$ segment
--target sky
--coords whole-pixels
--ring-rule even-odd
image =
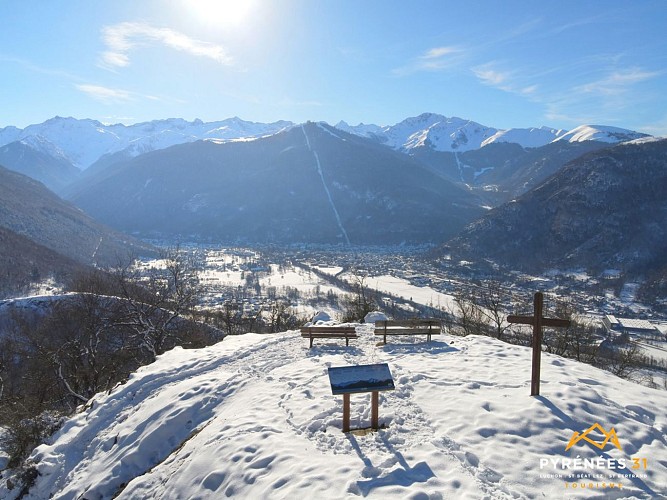
[[[0,126],[25,126],[59,116],[96,119],[104,123],[134,123],[173,117],[211,121],[237,116],[245,120],[270,123],[277,120],[393,124],[426,111],[468,119],[496,128],[548,126],[567,130],[583,124],[610,125],[657,135],[667,135],[667,7],[665,0],[649,1],[586,0],[550,2],[504,1],[351,0],[4,0],[0,1]]]

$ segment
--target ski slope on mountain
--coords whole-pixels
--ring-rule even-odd
[[[173,349],[107,394],[99,394],[85,410],[69,420],[52,441],[33,452],[39,475],[27,498],[221,498],[232,495],[241,498],[560,498],[572,496],[590,498],[656,498],[667,493],[666,392],[635,385],[587,365],[545,354],[542,361],[542,397],[529,397],[530,349],[483,337],[436,336],[431,344],[404,338],[381,348],[367,326],[358,325],[359,338],[349,348],[320,341],[311,350],[297,332],[229,337],[219,344],[200,350]],[[342,434],[342,396],[332,396],[327,375],[327,367],[387,362],[397,389],[380,395],[380,432]],[[606,430],[614,429],[622,449],[609,444],[602,450],[583,441],[564,451],[575,432],[582,433],[597,422]],[[352,428],[367,427],[370,419],[369,394],[352,395]],[[574,475],[591,471],[598,477],[584,480]],[[14,493],[0,488],[0,498],[12,498]],[[640,470],[630,468],[639,458]]]

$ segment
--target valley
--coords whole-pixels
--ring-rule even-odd
[[[633,340],[643,343],[657,342],[658,350],[667,346],[667,314],[659,308],[642,303],[637,294],[639,284],[622,282],[617,272],[609,270],[598,276],[592,276],[581,270],[560,271],[553,269],[543,275],[532,275],[516,272],[502,273],[479,269],[473,262],[453,261],[449,258],[432,258],[433,247],[373,247],[311,246],[234,248],[197,244],[179,245],[179,251],[192,255],[202,288],[200,310],[224,310],[233,315],[226,320],[241,328],[243,324],[259,326],[252,318],[263,318],[270,326],[277,311],[287,312],[295,321],[294,325],[302,325],[319,312],[324,312],[335,321],[344,321],[349,299],[360,293],[361,287],[374,307],[397,319],[430,316],[442,318],[447,331],[454,333],[460,329],[463,313],[460,302],[484,303],[482,299],[490,290],[497,294],[501,316],[530,310],[534,291],[546,293],[549,311],[555,315],[566,306],[578,320],[595,329],[598,343],[610,337],[603,324],[604,315],[648,320],[657,330],[649,336],[632,336]],[[160,260],[145,259],[137,267],[144,269],[160,267]],[[658,352],[658,358],[667,358]]]

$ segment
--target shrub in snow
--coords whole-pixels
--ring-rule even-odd
[[[385,321],[389,319],[383,312],[379,311],[372,311],[365,315],[364,320],[365,323],[373,323],[377,321]]]
[[[331,321],[331,318],[329,314],[323,311],[318,311],[313,317],[311,321],[312,324],[316,324],[320,321],[327,322]]]

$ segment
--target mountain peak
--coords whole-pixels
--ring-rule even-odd
[[[650,136],[645,134],[630,130],[616,127],[599,125],[580,125],[559,137],[555,140],[565,140],[569,142],[580,142],[590,140],[611,143],[616,143],[628,141]]]

